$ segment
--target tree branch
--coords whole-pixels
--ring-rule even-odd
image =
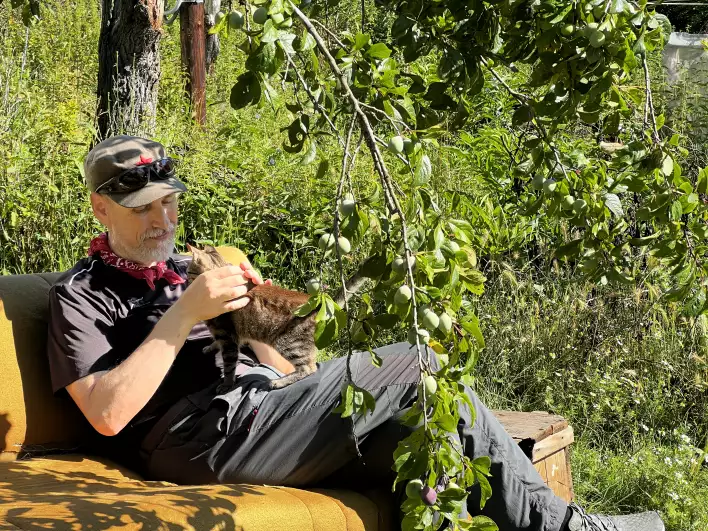
[[[327,48],[323,40],[308,17],[302,13],[295,4],[289,1],[294,13],[300,20],[314,39],[320,52],[325,56],[334,74],[338,77],[347,97],[351,103],[360,122],[365,140],[371,152],[375,167],[381,179],[382,185],[391,214],[398,215],[401,222],[402,236],[406,257],[408,279],[412,293],[413,323],[416,334],[416,344],[419,366],[423,372],[425,365],[423,360],[418,332],[419,328],[418,322],[415,285],[411,263],[413,255],[408,240],[407,227],[404,214],[395,195],[392,180],[376,142],[374,133],[366,115],[363,111],[358,100],[353,94],[345,76],[339,68],[334,58]],[[427,430],[427,414],[424,393],[423,398],[423,408],[425,424]]]
[[[645,76],[645,89],[646,93],[645,110],[645,127],[646,125],[646,114],[647,108],[651,117],[652,131],[652,139],[654,143],[660,143],[660,138],[657,127],[656,119],[654,111],[650,77],[648,65],[646,58],[646,54],[645,53],[642,59],[642,64]]]

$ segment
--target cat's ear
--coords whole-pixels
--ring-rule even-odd
[[[188,243],[186,245],[189,252],[191,253],[195,253],[197,250],[196,248],[192,246]]]
[[[205,245],[204,250],[206,252],[212,254],[217,253],[216,249],[214,246],[210,245]]]

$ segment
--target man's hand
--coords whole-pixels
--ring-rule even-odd
[[[249,279],[255,284],[257,285],[261,284],[272,285],[272,280],[268,279],[264,282],[261,278],[259,273],[255,270],[249,262],[245,261],[240,264],[240,267],[243,271],[244,276]]]
[[[181,314],[193,325],[199,322],[213,318],[224,313],[245,307],[251,300],[243,296],[247,293],[248,276],[258,276],[253,270],[244,271],[241,267],[233,266],[226,266],[206,272],[198,276],[187,288],[173,307],[178,306]]]

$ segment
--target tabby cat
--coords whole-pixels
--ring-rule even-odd
[[[295,382],[316,371],[316,358],[317,350],[314,343],[314,312],[306,317],[299,317],[292,314],[293,310],[307,302],[309,297],[305,294],[270,285],[255,285],[249,281],[247,285],[248,291],[246,296],[252,300],[243,308],[226,313],[205,322],[214,338],[214,342],[206,350],[212,352],[220,350],[222,354],[224,367],[224,380],[219,388],[219,392],[225,392],[232,388],[235,384],[239,347],[251,341],[257,341],[271,346],[295,367],[295,372],[270,381],[270,389],[280,389]],[[188,279],[190,283],[201,273],[224,266],[230,265],[218,252],[214,247],[208,245],[202,250],[189,246],[194,257],[187,271]]]

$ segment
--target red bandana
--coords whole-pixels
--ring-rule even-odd
[[[144,279],[153,291],[155,288],[155,281],[164,277],[170,285],[175,285],[185,283],[185,280],[175,272],[168,268],[166,262],[159,262],[155,265],[150,267],[141,265],[137,263],[120,257],[113,252],[110,247],[108,241],[108,237],[106,233],[102,233],[91,241],[88,253],[89,257],[99,252],[103,262],[116,268],[138,279]]]

